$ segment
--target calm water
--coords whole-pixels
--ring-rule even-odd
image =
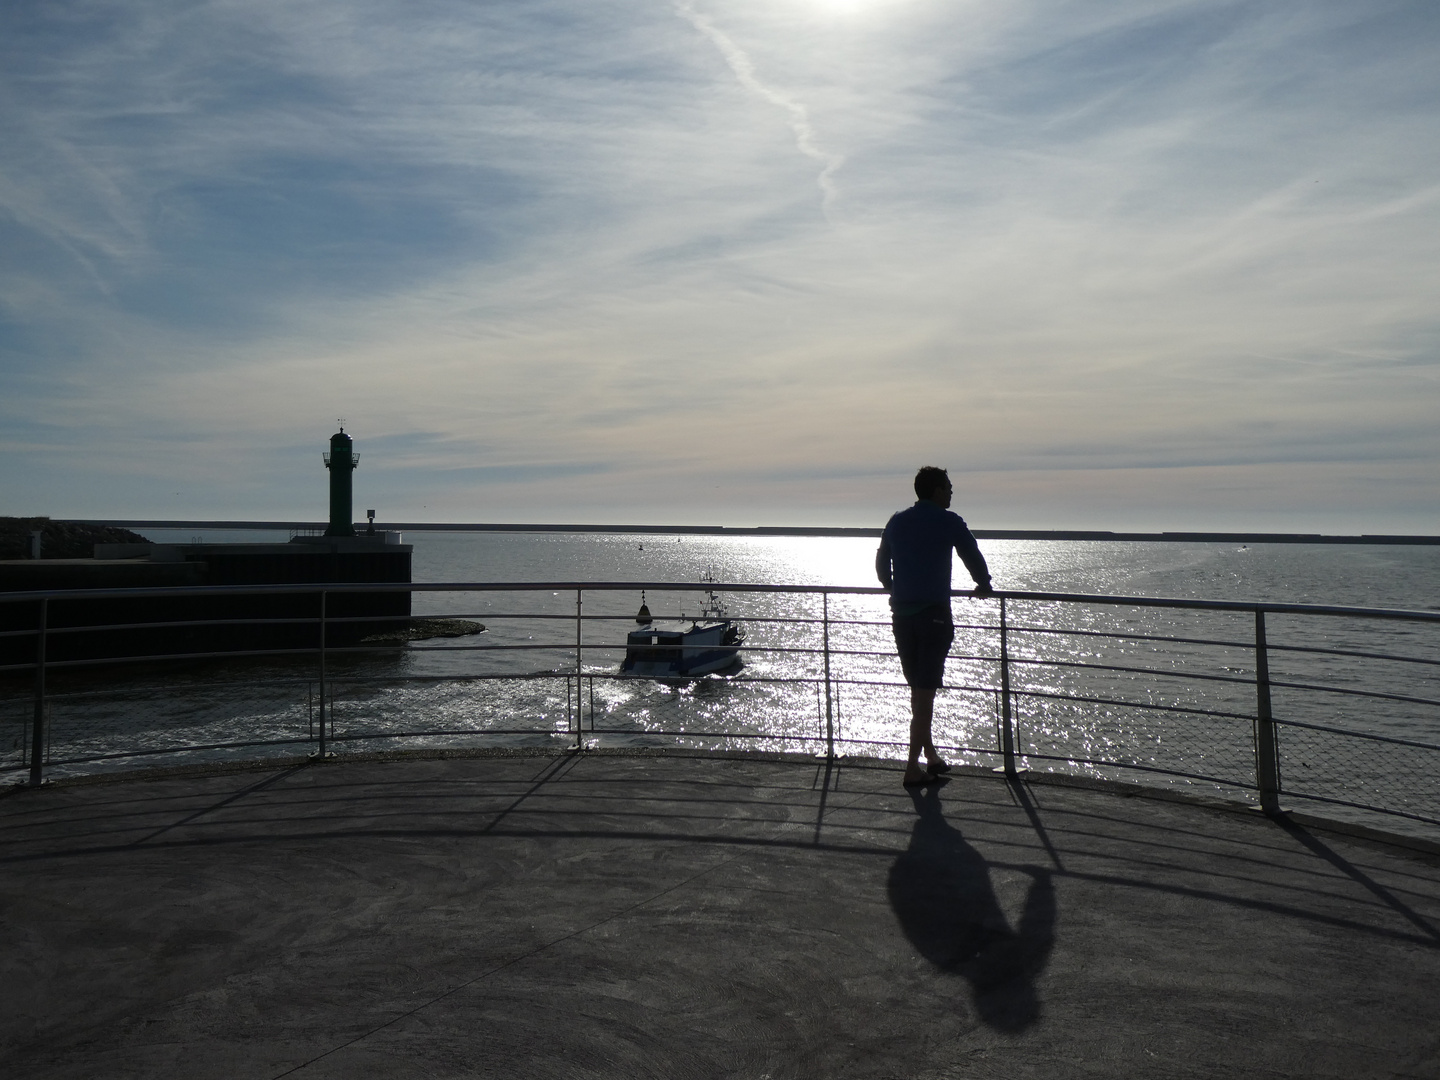
[[[1129,542],[992,540],[981,543],[998,587],[1043,591],[1287,602],[1440,610],[1440,547],[1400,547],[1357,545],[1254,545]],[[718,581],[867,587],[875,584],[873,563],[876,541],[866,538],[663,536],[415,532],[404,537],[414,548],[415,581],[692,580],[709,571]],[[148,530],[154,541],[284,542],[289,534],[254,530],[212,531]],[[965,571],[956,564],[956,586],[966,582]]]
[[[1192,774],[1205,784],[1253,784],[1254,620],[1239,614],[1016,602],[1010,606],[1012,673],[1020,747],[1035,767],[1109,773],[1114,762]],[[429,741],[466,743],[465,732],[570,728],[576,704],[561,679],[477,681],[470,677],[575,671],[575,594],[475,593],[414,595],[415,613],[465,615],[490,627],[481,637],[423,643],[394,656],[336,661],[335,724],[339,736],[381,735],[409,730],[456,731]],[[585,682],[580,716],[609,742],[674,744],[653,732],[684,730],[696,745],[728,745],[747,735],[746,745],[803,750],[826,731],[823,663],[821,626],[822,600],[812,596],[728,593],[729,614],[746,622],[750,640],[739,672],[674,686],[613,678],[640,593],[587,593],[584,601]],[[1440,548],[1318,545],[1240,545],[1119,542],[985,541],[982,546],[999,588],[1132,596],[1274,601],[1440,611]],[[873,585],[873,539],[420,532],[411,534],[416,582],[699,581],[864,587]],[[134,745],[176,745],[307,734],[314,714],[309,668],[299,662],[228,665],[182,685],[137,672],[135,686],[118,695],[74,682],[88,696],[56,700],[51,755],[57,759]],[[1427,625],[1273,616],[1268,619],[1272,680],[1440,699],[1440,633]],[[904,735],[909,701],[893,657],[884,597],[833,595],[829,602],[832,690],[828,717],[844,750],[893,756]],[[954,603],[959,632],[937,714],[937,739],[975,763],[992,761],[998,705],[997,603],[962,599]],[[1440,708],[1276,687],[1276,717],[1440,743]],[[1362,775],[1385,783],[1416,754],[1297,729],[1283,729],[1286,778],[1319,787]],[[645,599],[658,618],[697,614],[699,594],[650,592]],[[1428,665],[1292,651],[1317,647],[1418,657]],[[287,539],[271,532],[214,532],[205,541]],[[199,534],[155,531],[151,539],[188,541]],[[546,736],[497,736],[525,743]],[[399,743],[366,739],[366,749]],[[957,562],[956,585],[968,580]]]

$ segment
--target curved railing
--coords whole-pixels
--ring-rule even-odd
[[[0,674],[10,691],[0,703],[8,734],[0,767],[34,784],[51,775],[170,757],[224,757],[306,751],[328,756],[338,746],[460,745],[546,741],[581,747],[607,744],[725,746],[886,756],[903,752],[909,713],[880,588],[570,581],[193,587],[0,593]],[[984,600],[957,600],[957,637],[937,715],[937,739],[952,758],[1013,773],[1043,771],[1189,787],[1254,802],[1272,813],[1291,800],[1376,815],[1429,830],[1440,823],[1440,612],[1004,590]],[[679,685],[624,679],[617,672],[635,599],[644,590],[658,619],[678,618],[691,593],[720,590],[750,631],[740,674]],[[371,623],[393,628],[396,614],[347,615],[358,596],[407,593],[436,617],[481,619],[493,628],[486,638],[404,649],[362,640]],[[207,648],[205,634],[235,635],[250,635],[244,647]],[[194,617],[227,602],[224,618]],[[147,640],[185,646],[147,650]],[[124,616],[96,623],[96,610]]]

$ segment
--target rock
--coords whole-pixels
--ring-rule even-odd
[[[373,635],[363,639],[361,644],[403,644],[408,641],[425,640],[442,637],[456,637],[467,636],[486,632],[487,628],[482,624],[470,620],[438,618],[412,618],[408,633],[400,632]]]
[[[424,640],[439,637],[460,637],[486,632],[487,628],[483,624],[469,620],[438,618],[412,618],[409,634],[409,640]]]

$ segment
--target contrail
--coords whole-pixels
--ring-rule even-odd
[[[744,51],[726,34],[714,26],[708,17],[696,11],[691,0],[676,0],[675,7],[677,12],[713,43],[742,86],[784,111],[787,115],[799,152],[824,166],[816,180],[822,195],[822,209],[827,212],[838,193],[831,177],[843,162],[844,156],[828,153],[819,146],[814,128],[809,120],[806,107],[766,85],[756,75],[754,65]]]

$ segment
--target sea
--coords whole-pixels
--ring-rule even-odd
[[[580,594],[582,651],[576,676],[576,590],[416,592],[414,614],[478,620],[484,634],[419,642],[381,654],[328,658],[330,744],[340,750],[505,744],[686,745],[903,757],[909,703],[892,650],[885,597],[843,591],[874,586],[875,539],[851,537],[416,531],[409,534],[415,583],[695,582],[696,591],[633,588]],[[1132,778],[1242,793],[1254,786],[1255,619],[1252,613],[1179,611],[1141,606],[1011,600],[1006,613],[1015,746],[1030,768]],[[1440,772],[1440,623],[1273,613],[1266,618],[1272,706],[1281,727],[1282,769],[1288,780],[1343,802],[1382,801],[1440,819],[1434,776]],[[1272,602],[1440,612],[1440,546],[1061,540],[982,540],[997,589],[1129,597]],[[117,674],[73,673],[55,686],[48,750],[55,774],[303,750],[304,741],[259,748],[229,744],[314,737],[319,712],[314,661],[298,658],[142,667]],[[963,763],[996,763],[1002,711],[997,601],[956,598],[957,637],[936,714],[936,739]],[[665,682],[617,678],[625,637],[643,600],[662,625],[687,626],[705,603],[704,581],[746,630],[747,644],[736,670],[702,679]],[[290,534],[263,530],[148,530],[155,542],[284,542]],[[5,701],[12,768],[23,761],[27,704],[18,698]],[[831,595],[725,590],[735,584],[830,587]],[[955,585],[968,583],[957,559]]]

